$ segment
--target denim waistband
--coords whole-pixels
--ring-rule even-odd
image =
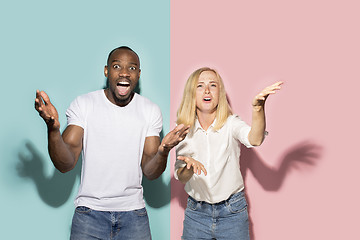
[[[242,191],[244,190],[240,191],[231,195],[230,196],[228,199],[215,203],[209,203],[205,201],[198,201],[193,198],[194,197],[189,196],[189,200],[190,199],[195,202],[198,203],[203,204],[214,205],[218,205],[223,204],[227,202],[230,202],[240,197],[243,197],[244,195],[244,191]]]

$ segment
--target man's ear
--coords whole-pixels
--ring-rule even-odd
[[[105,66],[104,69],[104,73],[105,77],[108,77],[108,66]]]

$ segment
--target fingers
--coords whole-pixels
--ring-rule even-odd
[[[35,108],[38,112],[40,107],[41,109],[41,107],[43,103],[40,95],[40,91],[38,90],[36,90],[35,106]]]
[[[281,85],[284,83],[281,81],[279,81],[272,85],[267,87],[263,90],[263,93],[268,94],[272,94],[276,93],[276,90],[280,90],[281,89]]]
[[[178,125],[171,131],[175,133],[182,129],[184,126],[184,124],[179,124],[181,125]]]
[[[265,88],[266,89],[274,90],[278,90],[281,89],[281,85],[285,82],[282,81],[278,81],[280,82],[277,82]]]
[[[201,172],[201,169],[206,177],[207,173],[207,172],[204,166],[202,165],[200,170],[199,168],[199,176]]]
[[[182,141],[186,136],[189,131],[190,127],[189,125],[187,126],[183,125],[185,124],[181,124],[177,126],[176,126],[172,132],[178,136],[178,138],[181,138],[180,142],[181,141]]]
[[[181,124],[176,127],[164,137],[162,144],[162,147],[165,149],[170,150],[180,142],[185,139],[186,136],[189,132],[190,126],[185,126],[182,124]]]
[[[202,171],[206,177],[207,173],[207,172],[203,164],[197,161],[190,157],[178,156],[177,159],[180,160],[184,161],[186,164],[186,168],[190,170],[192,168],[193,168],[193,172],[198,175],[200,175]]]
[[[277,82],[271,86],[281,87],[279,86],[285,83],[283,81],[279,81]]]
[[[51,104],[50,100],[47,94],[43,91],[36,90],[35,107],[36,110],[39,111],[39,112],[44,110],[44,106]]]
[[[36,93],[35,104],[35,108],[39,113],[40,116],[44,119],[48,118],[51,116],[47,116],[47,115],[44,111],[45,104],[44,104],[41,94],[39,90],[37,90]]]
[[[281,85],[285,82],[279,81],[269,86],[262,90],[259,94],[255,96],[255,100],[258,101],[265,101],[270,94],[275,94],[277,90],[279,90],[281,89]]]
[[[35,106],[36,108],[41,107],[44,105],[48,105],[52,103],[51,102],[49,96],[43,91],[36,90]]]
[[[205,176],[207,175],[207,173],[205,167],[203,166],[204,165],[198,162],[195,163],[193,163],[192,162],[191,167],[193,167],[193,172],[198,175],[202,174],[201,173],[201,171],[203,171]],[[189,167],[188,169],[190,169]]]
[[[55,117],[51,115],[52,111],[51,108],[48,107],[53,107],[47,94],[43,91],[36,90],[35,107],[35,108],[38,112],[41,118],[42,117],[46,123],[52,125],[55,121]]]
[[[40,94],[42,98],[44,101],[45,105],[51,104],[49,96],[43,91],[41,91]]]
[[[178,156],[177,159],[185,162],[186,161],[186,157],[182,156]]]

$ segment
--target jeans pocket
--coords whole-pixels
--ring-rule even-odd
[[[75,211],[78,213],[88,213],[92,211],[93,210],[89,208],[84,206],[79,206],[77,207],[76,207]]]
[[[228,201],[226,204],[227,207],[231,213],[238,213],[247,210],[247,203],[245,197],[241,197],[236,199],[234,200],[236,201]]]
[[[187,204],[187,208],[194,211],[198,208],[197,207],[198,203],[195,201],[189,198],[188,197]]]
[[[147,212],[146,208],[144,208],[140,209],[134,210],[134,213],[138,216],[147,216]]]

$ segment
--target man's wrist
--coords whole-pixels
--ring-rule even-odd
[[[58,133],[61,131],[57,128],[49,127],[48,125],[47,130],[47,132],[50,134]]]
[[[163,157],[166,157],[167,159],[170,150],[167,150],[167,148],[161,145],[160,147],[159,145],[158,151],[159,155]]]

